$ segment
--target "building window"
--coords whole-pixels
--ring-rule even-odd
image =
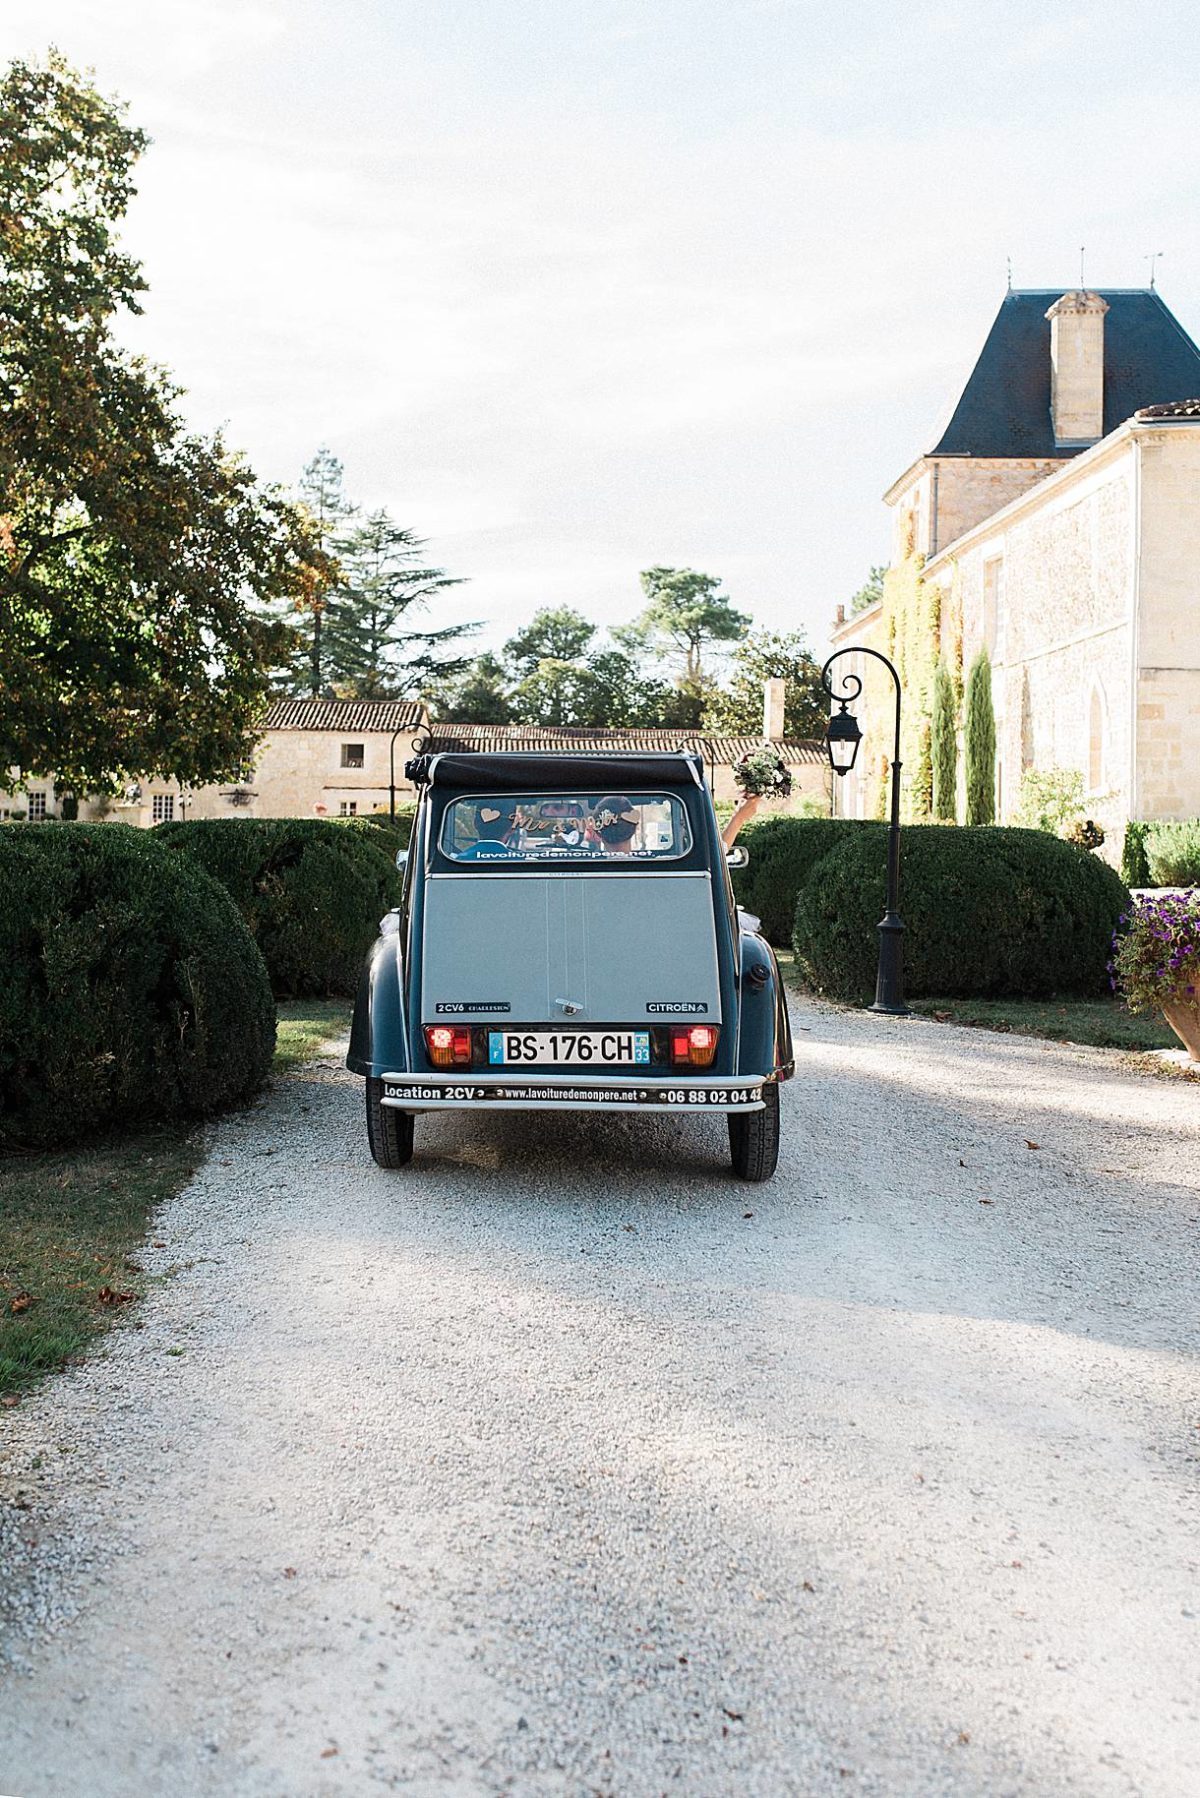
[[[351,769],[362,769],[364,765],[364,745],[360,743],[342,743],[341,748],[341,767]]]
[[[47,813],[47,795],[45,791],[29,791],[28,796],[28,819],[32,822],[45,820]]]
[[[1088,774],[1088,791],[1093,794],[1101,792],[1104,786],[1104,709],[1102,697],[1098,689],[1094,688],[1091,695],[1089,711]]]
[[[152,822],[156,824],[161,822],[174,820],[175,811],[175,798],[173,794],[155,793],[152,797]]]
[[[1000,557],[985,562],[983,571],[984,591],[984,641],[992,661],[1002,662],[1005,658],[1006,648],[1006,628],[1004,594],[1004,564]]]
[[[339,808],[340,815],[344,817],[357,815],[357,802],[353,801],[341,800]]]

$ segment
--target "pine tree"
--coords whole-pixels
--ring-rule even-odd
[[[478,628],[470,622],[426,630],[408,628],[408,616],[446,589],[462,583],[442,570],[423,565],[424,541],[396,523],[386,510],[379,510],[341,534],[335,544],[342,577],[330,594],[325,622],[323,655],[326,677],[344,697],[369,699],[411,694],[432,682],[459,674],[469,665],[466,657],[445,654],[446,648]]]
[[[957,723],[953,682],[943,657],[939,659],[935,672],[932,719],[932,779],[933,815],[936,820],[952,823],[956,822],[957,780]]]
[[[337,575],[337,541],[355,512],[343,493],[343,465],[324,445],[304,469],[299,485],[299,495],[317,553],[310,579],[296,601],[292,623],[296,648],[291,672],[296,685],[306,686],[312,698],[319,698],[330,682],[325,645],[327,616],[332,588]]]
[[[986,649],[981,649],[971,666],[968,677],[965,701],[966,824],[971,825],[991,824],[995,817],[995,773],[996,735],[990,662]]]

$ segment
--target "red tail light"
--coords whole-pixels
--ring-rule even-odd
[[[434,1026],[425,1026],[424,1031],[429,1058],[435,1067],[470,1066],[472,1058],[472,1039],[470,1027]]]
[[[718,1038],[718,1028],[708,1025],[700,1025],[682,1029],[673,1029],[671,1036],[671,1049],[672,1061],[677,1065],[710,1066],[715,1056]]]

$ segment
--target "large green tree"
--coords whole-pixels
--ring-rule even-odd
[[[603,650],[579,662],[545,656],[516,688],[512,696],[513,715],[520,722],[550,725],[623,728],[661,723],[672,693],[666,685],[642,674],[634,660],[621,650]]]
[[[820,667],[814,659],[802,632],[780,633],[761,632],[744,639],[732,653],[729,686],[712,689],[706,697],[702,721],[705,729],[740,735],[762,735],[765,680],[781,677],[785,683],[784,730],[790,740],[824,737],[830,702],[821,685]]]
[[[530,623],[504,644],[504,655],[519,680],[531,675],[542,661],[548,659],[571,663],[582,660],[596,636],[597,627],[582,614],[572,608],[564,606],[556,608],[543,608],[536,612]]]
[[[439,594],[461,582],[424,562],[425,542],[395,522],[385,510],[378,510],[350,527],[334,542],[340,573],[329,593],[323,633],[324,676],[343,697],[375,699],[414,693],[432,682],[462,673],[470,659],[453,653],[452,647],[478,627],[469,623],[413,629],[411,618]]]
[[[637,620],[612,634],[622,646],[634,653],[646,651],[674,660],[680,672],[680,685],[700,693],[705,681],[704,650],[712,644],[740,641],[750,624],[749,617],[735,610],[728,595],[720,591],[721,579],[692,570],[656,566],[641,573],[640,580],[647,603]]]
[[[981,649],[970,667],[965,694],[964,754],[966,793],[966,824],[971,825],[992,824],[995,818],[995,780],[996,734],[990,660],[986,649]]]
[[[847,606],[848,615],[852,617],[858,615],[883,599],[885,577],[887,573],[887,565],[872,565],[869,570],[867,578],[860,587],[851,597]]]
[[[510,695],[511,682],[498,657],[493,652],[484,652],[474,658],[460,674],[449,677],[442,676],[426,683],[422,691],[434,719],[477,724],[501,724],[513,721],[514,713]]]
[[[287,610],[285,621],[288,625],[287,686],[305,689],[316,699],[328,688],[330,678],[326,648],[326,621],[335,587],[341,572],[338,558],[339,542],[357,511],[345,495],[343,464],[327,447],[321,446],[302,472],[298,488],[298,504],[322,559]]]
[[[16,61],[0,79],[0,765],[56,775],[62,787],[109,789],[133,775],[158,775],[191,783],[231,777],[246,755],[268,689],[280,631],[255,609],[293,601],[321,571],[321,549],[306,519],[275,489],[264,489],[220,440],[189,433],[176,410],[180,391],[160,372],[120,347],[113,329],[123,315],[138,312],[145,284],[137,263],[120,249],[117,232],[133,190],[133,169],[147,142],[115,104],[52,52],[43,67]]]

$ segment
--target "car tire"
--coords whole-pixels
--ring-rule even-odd
[[[391,1169],[402,1167],[411,1161],[414,1147],[414,1116],[382,1103],[383,1081],[369,1077],[366,1081],[366,1108],[368,1141],[373,1159],[381,1167]]]
[[[774,1080],[763,1087],[764,1109],[742,1113],[729,1113],[728,1120],[732,1166],[735,1175],[748,1182],[763,1182],[774,1174],[778,1161],[780,1133],[779,1086]]]

